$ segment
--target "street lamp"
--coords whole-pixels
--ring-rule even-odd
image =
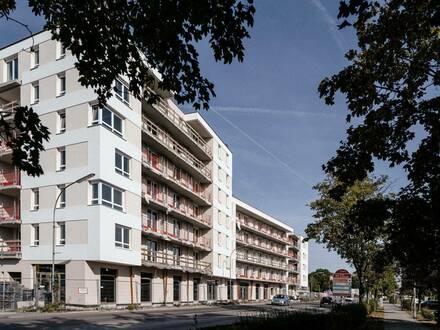
[[[60,189],[60,191],[57,196],[54,206],[53,210],[52,233],[52,258],[51,281],[51,300],[53,304],[55,301],[54,293],[55,277],[55,230],[56,224],[55,219],[55,215],[58,203],[60,196],[64,193],[66,189],[76,183],[80,183],[94,177],[95,173],[91,173],[82,177]]]

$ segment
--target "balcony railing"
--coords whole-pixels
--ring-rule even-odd
[[[14,222],[19,222],[20,220],[20,208],[18,203],[14,202],[13,203],[7,204],[3,204],[0,208],[0,224],[2,223],[9,222],[7,223]]]
[[[288,267],[288,271],[291,272],[298,272],[298,267],[295,265],[290,265],[289,263]]]
[[[21,256],[21,241],[19,240],[6,240],[4,241],[0,241],[0,258],[20,258]]]
[[[278,249],[270,246],[269,244],[259,243],[258,243],[249,237],[247,240],[243,237],[237,234],[236,238],[237,242],[241,242],[247,246],[253,247],[264,250],[265,252],[280,255],[284,257],[287,257],[287,252],[282,249]]]
[[[282,283],[286,283],[287,280],[284,278],[283,277],[279,278],[273,276],[267,275],[260,275],[262,276],[251,274],[252,273],[246,274],[242,274],[238,272],[237,273],[237,277],[242,279],[255,280],[266,281],[271,282]]]
[[[188,218],[198,223],[202,224],[206,226],[211,226],[211,221],[200,213],[195,205],[185,198],[181,197],[179,203],[175,202],[172,198],[169,202],[168,197],[168,190],[166,186],[157,185],[154,187],[148,187],[148,185],[142,182],[142,193],[144,198],[147,198],[155,203],[160,205],[172,212],[183,218],[187,219]]]
[[[210,250],[211,248],[210,240],[204,237],[194,237],[194,235],[190,235],[190,232],[182,229],[179,230],[178,233],[174,233],[171,228],[168,228],[168,221],[156,221],[156,223],[151,223],[148,218],[146,214],[142,214],[142,225],[143,229],[146,233],[150,233],[154,235],[163,237],[164,239],[168,239],[176,242],[180,242],[181,244],[189,246],[198,247],[206,250]]]
[[[154,172],[164,177],[170,181],[178,185],[185,190],[196,196],[200,198],[207,203],[210,203],[210,194],[205,191],[201,188],[201,184],[196,182],[189,174],[183,174],[177,175],[176,171],[181,171],[175,165],[150,152],[149,150],[143,148],[142,155],[142,162],[147,166]]]
[[[175,155],[200,173],[205,177],[211,180],[211,172],[209,168],[194,156],[185,148],[183,147],[177,142],[166,132],[156,125],[150,120],[147,117],[143,116],[143,122],[142,124],[144,132],[145,132],[156,141],[165,147]]]
[[[237,261],[247,262],[264,266],[269,267],[286,270],[287,268],[287,264],[283,262],[280,261],[270,260],[256,256],[250,255],[245,255],[247,254],[241,252],[237,252]]]
[[[241,225],[254,231],[264,235],[272,239],[276,239],[283,242],[283,243],[288,244],[288,242],[287,237],[274,230],[268,225],[263,224],[256,221],[246,220],[242,218],[238,217],[237,218],[237,222]]]
[[[288,257],[293,259],[298,260],[298,254],[291,251],[288,252]]]
[[[16,109],[19,105],[18,101],[13,101],[8,103],[0,105],[0,114],[4,119],[8,120],[12,120]]]
[[[17,169],[8,170],[2,169],[4,170],[0,170],[0,187],[3,187],[20,185],[20,171]]]
[[[197,144],[199,148],[203,150],[205,153],[211,157],[211,151],[206,142],[186,121],[182,118],[163,100],[161,100],[151,105],[160,112],[171,122],[178,128],[195,143]]]
[[[158,251],[152,251],[142,248],[142,260],[144,264],[151,264],[164,266],[164,268],[175,269],[186,271],[204,273],[210,273],[211,266],[208,262],[197,260],[193,257],[187,256],[179,256]]]

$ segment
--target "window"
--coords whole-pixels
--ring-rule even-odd
[[[60,74],[58,74],[57,79],[57,96],[63,96],[66,92],[66,78],[64,73]]]
[[[66,241],[66,226],[65,222],[58,222],[57,225],[57,244],[60,245],[65,245]]]
[[[92,196],[91,200],[91,204],[102,204],[114,208],[118,210],[123,210],[123,192],[120,190],[108,184],[100,182],[96,182],[91,184]]]
[[[61,42],[57,42],[57,59],[60,59],[65,57],[66,51],[65,47],[64,46]]]
[[[60,196],[58,202],[58,208],[64,208],[66,205],[66,191],[64,183],[63,185],[59,185],[57,186],[58,190],[58,192],[57,192]]]
[[[115,224],[115,246],[120,248],[129,249],[130,247],[130,237],[129,239],[130,233],[130,229],[126,227]]]
[[[31,205],[31,209],[34,210],[38,210],[39,208],[39,189],[37,188],[33,189],[32,188]]]
[[[65,170],[66,166],[66,152],[65,147],[60,147],[62,148],[57,148],[57,171],[61,171]]]
[[[101,124],[108,128],[113,132],[121,136],[123,135],[123,119],[110,110],[106,107],[99,108],[98,106],[92,106],[92,120],[91,124],[94,125]]]
[[[122,101],[127,104],[129,104],[129,93],[128,86],[126,85],[121,81],[117,79],[116,79],[114,88],[116,93],[116,96]]]
[[[57,116],[57,133],[60,134],[65,132],[66,130],[66,114],[65,110],[60,110],[62,111],[58,111]]]
[[[175,220],[173,222],[173,235],[178,238],[180,238],[181,223],[179,221]]]
[[[18,57],[16,57],[6,62],[7,68],[7,80],[9,81],[18,79]]]
[[[127,156],[118,151],[115,151],[115,171],[118,173],[127,177],[129,177],[129,164],[130,158]]]
[[[38,48],[34,48],[31,54],[31,69],[37,68],[39,65],[39,50]]]
[[[32,245],[37,246],[39,245],[39,241],[40,235],[39,230],[39,226],[38,224],[34,224],[33,226],[32,224],[31,231],[32,236],[31,243]]]
[[[39,101],[39,83],[37,82],[32,84],[31,97],[31,103],[34,104],[38,103]]]

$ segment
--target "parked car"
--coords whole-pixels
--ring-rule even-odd
[[[296,300],[297,302],[298,298],[299,297],[294,296],[288,296],[289,300],[289,304],[294,304]]]
[[[425,309],[434,310],[438,310],[439,308],[439,303],[438,301],[430,300],[426,300],[428,301],[424,301],[421,303],[421,307]]]
[[[333,305],[333,301],[332,297],[322,297],[320,303],[320,307],[332,306]]]
[[[289,297],[287,295],[283,294],[278,294],[272,297],[271,304],[274,305],[288,306],[290,303]]]

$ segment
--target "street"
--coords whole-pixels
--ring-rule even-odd
[[[50,313],[6,313],[0,314],[0,328],[5,330],[12,329],[106,329],[159,329],[163,330],[172,329],[187,329],[233,323],[242,315],[256,314],[260,311],[271,309],[278,310],[303,310],[318,311],[319,305],[315,303],[307,303],[299,302],[289,307],[273,306],[260,304],[242,305],[204,306],[155,308],[133,311],[122,310],[118,311],[93,311]]]

